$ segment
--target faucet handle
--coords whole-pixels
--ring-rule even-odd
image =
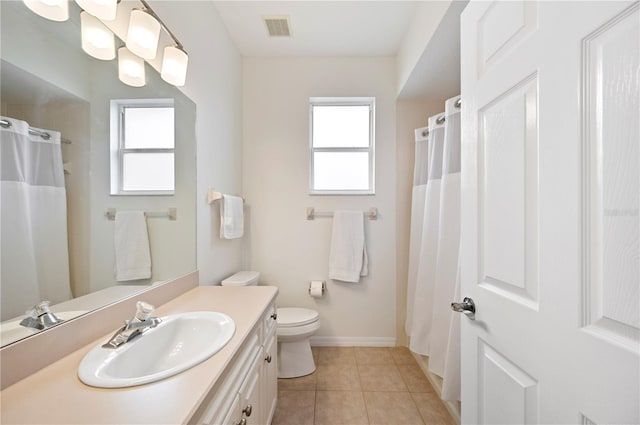
[[[43,301],[39,303],[28,309],[25,313],[28,316],[35,318],[47,313],[50,313],[49,304],[50,306],[50,301],[46,300],[48,301]]]
[[[156,308],[152,305],[143,301],[138,301],[136,304],[137,312],[136,310],[135,319],[142,321],[144,321],[148,319],[151,314],[155,309]]]

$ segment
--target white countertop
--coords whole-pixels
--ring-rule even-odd
[[[0,421],[3,425],[14,424],[179,424],[187,422],[229,364],[247,336],[278,292],[276,287],[264,286],[239,287],[202,286],[191,290],[158,308],[154,314],[160,316],[189,311],[219,311],[232,317],[236,324],[236,333],[225,347],[206,361],[182,373],[151,384],[121,389],[105,389],[89,387],[77,378],[77,368],[84,355],[96,345],[108,340],[110,333],[0,392]]]

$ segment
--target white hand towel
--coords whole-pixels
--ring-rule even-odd
[[[233,239],[243,237],[244,220],[243,207],[243,198],[229,195],[223,195],[220,206],[221,222],[220,237],[223,239]]]
[[[366,276],[368,273],[368,259],[366,251],[364,232],[364,224],[363,213],[360,211],[337,211],[334,213],[329,263],[329,278],[349,282],[358,282],[361,276]]]
[[[141,279],[146,279],[151,277],[151,262],[149,242],[145,213],[141,211],[125,211],[121,212],[116,212],[114,236],[115,244],[115,257],[116,281],[125,281]]]

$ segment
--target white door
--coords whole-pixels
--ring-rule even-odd
[[[476,320],[462,318],[462,421],[468,424],[570,423],[575,424],[640,424],[640,260],[639,256],[640,118],[640,22],[638,2],[471,1],[462,14],[462,217],[463,257],[461,295],[475,300]]]

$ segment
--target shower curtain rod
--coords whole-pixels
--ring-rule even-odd
[[[436,124],[441,124],[445,122],[446,119],[444,114],[438,118],[436,122],[438,123]],[[460,97],[459,100],[458,98],[454,104],[455,108],[460,108],[461,106],[462,100]],[[425,137],[429,135],[429,129],[428,127],[422,132],[422,136]]]
[[[48,141],[51,137],[49,133],[40,131],[29,127],[28,132],[30,133],[28,134],[39,136]],[[0,126],[5,127],[3,128],[8,128],[12,126],[12,122],[5,120],[0,120]],[[62,138],[60,143],[67,144],[73,144],[70,140]]]

